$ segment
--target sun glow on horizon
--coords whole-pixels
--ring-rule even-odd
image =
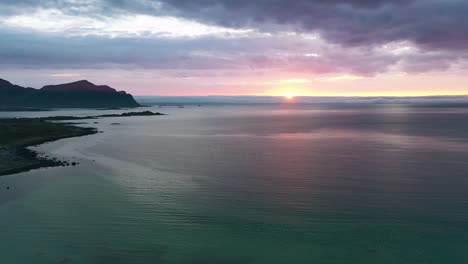
[[[284,96],[286,100],[290,101],[290,100],[294,99],[295,95],[292,93],[286,93]]]
[[[310,88],[306,87],[302,87],[301,85],[289,85],[287,86],[281,86],[275,89],[270,90],[263,93],[261,93],[261,95],[282,97],[287,100],[290,101],[299,96],[312,96],[316,94],[312,92]]]

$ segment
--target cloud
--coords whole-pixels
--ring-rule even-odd
[[[467,51],[468,31],[468,15],[468,1],[464,0],[300,0],[291,1],[287,0],[146,0],[44,0],[40,1],[26,0],[5,0],[0,3],[0,10],[9,14],[30,14],[30,10],[47,9],[59,10],[65,14],[103,18],[126,15],[171,16],[229,28],[251,28],[266,32],[283,31],[287,30],[304,33],[316,32],[328,41],[345,46],[360,46],[379,45],[392,42],[409,41],[426,50],[448,50]]]
[[[78,73],[53,73],[55,74],[51,74],[50,77],[61,78],[79,77],[81,75]]]
[[[116,68],[135,69],[177,70],[185,76],[201,71],[228,70],[234,71],[259,70],[279,71],[312,75],[338,74],[343,75],[371,76],[393,70],[413,73],[448,70],[454,63],[468,61],[467,56],[448,52],[429,52],[394,44],[391,48],[347,47],[331,44],[319,39],[306,38],[299,34],[252,34],[227,37],[215,35],[209,35],[193,37],[173,37],[155,36],[151,37],[125,36],[110,37],[103,35],[64,36],[60,33],[51,33],[8,30],[0,30],[0,35],[4,41],[0,42],[0,68],[95,69]]]
[[[466,65],[468,60],[468,15],[468,2],[464,0],[331,0],[326,1],[310,0],[236,0],[131,0],[41,0],[5,0],[0,2],[0,68],[97,69],[108,68],[174,70],[178,76],[202,75],[209,76],[208,71],[228,70],[233,72],[260,71],[290,72],[305,75],[360,76],[373,76],[390,71],[413,73],[449,70],[457,65]]]
[[[65,37],[56,33],[38,33],[9,31],[2,30],[0,34],[5,41],[0,42],[0,67],[33,68],[104,68],[108,67],[161,69],[202,70],[228,69],[233,70],[251,70],[262,69],[304,72],[319,74],[334,72],[348,72],[370,75],[383,71],[399,59],[391,55],[373,54],[369,50],[333,48],[319,40],[311,40],[305,39],[300,36],[264,35],[259,35],[244,37],[227,38],[216,36],[207,36],[194,38],[176,37],[155,37],[151,38],[90,36],[71,36]],[[319,57],[303,56],[311,51],[321,53]]]
[[[71,36],[99,35],[112,37],[123,36],[133,36],[146,37],[157,36],[178,37],[182,36],[193,37],[213,34],[222,35],[239,35],[248,33],[248,30],[239,30],[207,25],[174,17],[166,16],[130,15],[120,15],[113,17],[90,17],[67,14],[60,10],[54,9],[38,9],[31,13],[6,16],[0,24],[6,27],[37,31],[38,32],[59,32]]]
[[[309,32],[318,32],[329,41],[346,46],[361,46],[376,45],[390,42],[407,40],[412,42],[424,49],[433,50],[468,50],[468,46],[464,44],[468,41],[468,29],[466,25],[468,21],[468,2],[464,0],[383,0],[370,1],[356,0],[331,0],[326,1],[316,0],[259,0],[255,1],[247,0],[163,0],[165,8],[171,10],[180,16],[191,18],[210,23],[232,27],[255,27],[260,29],[269,30],[284,26],[293,28],[298,31]]]

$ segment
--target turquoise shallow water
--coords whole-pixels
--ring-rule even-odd
[[[40,150],[81,162],[78,167],[43,169],[0,178],[0,263],[464,263],[468,256],[468,111],[461,109],[364,108],[321,110],[306,106],[284,106],[216,106],[154,109],[171,114],[161,117],[136,117],[120,119],[102,119],[95,125],[105,133],[80,138],[66,139],[40,146]],[[110,126],[114,122],[120,122],[121,126]]]

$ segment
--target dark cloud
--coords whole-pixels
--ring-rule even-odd
[[[286,30],[293,30],[303,32],[318,32],[329,41],[346,46],[364,46],[380,44],[396,41],[409,40],[426,50],[455,50],[468,51],[468,0],[306,0],[150,0],[96,0],[92,1],[78,0],[6,0],[0,2],[0,10],[21,10],[40,7],[45,8],[56,8],[65,12],[80,13],[86,13],[90,15],[110,16],[117,13],[162,14],[179,16],[208,23],[231,27],[249,27],[265,31]]]
[[[82,1],[64,0],[63,1],[57,0],[2,0],[0,3],[0,14],[5,14],[24,13],[39,8],[52,8],[66,10],[71,10],[77,8],[77,7],[86,5],[86,3]]]
[[[112,38],[92,36],[72,37],[63,37],[57,34],[24,33],[8,31],[0,31],[0,35],[4,41],[0,42],[0,64],[4,67],[37,68],[43,67],[50,68],[103,68],[115,66],[134,68],[165,68],[170,69],[198,67],[203,68],[215,68],[227,64],[224,59],[214,58],[205,59],[190,54],[199,50],[211,50],[216,41],[205,39],[195,39],[191,41],[186,41],[182,39],[148,39],[126,38]]]
[[[400,65],[408,72],[421,72],[447,69],[455,61],[467,58],[451,53],[426,53],[392,54],[369,48],[345,48],[310,42],[298,36],[264,36],[233,38],[222,38],[211,36],[192,38],[141,38],[119,37],[114,38],[91,36],[64,37],[59,34],[49,34],[0,30],[0,35],[3,40],[0,44],[0,68],[8,68],[73,69],[125,68],[130,69],[139,68],[173,70],[274,70],[312,74],[342,73],[369,76],[385,72],[392,66]],[[320,55],[314,56],[306,56],[310,51]]]
[[[351,0],[347,1],[343,0],[255,0],[163,0],[166,8],[179,15],[207,22],[233,27],[255,27],[271,30],[272,25],[287,26],[293,26],[297,29],[307,32],[318,32],[330,41],[347,46],[361,46],[379,44],[395,41],[409,40],[426,49],[461,50],[468,50],[468,7],[468,0]]]
[[[350,73],[360,75],[374,75],[385,71],[394,66],[399,66],[406,72],[422,72],[449,69],[454,63],[467,61],[468,41],[468,1],[464,0],[329,0],[325,1],[309,0],[165,0],[158,1],[148,0],[41,0],[2,0],[0,4],[0,14],[22,13],[39,8],[54,8],[68,14],[88,16],[116,16],[120,14],[160,14],[177,16],[196,20],[206,23],[238,28],[252,28],[275,34],[226,38],[210,36],[191,38],[128,37],[116,38],[91,36],[71,37],[66,35],[23,32],[13,29],[0,29],[0,67],[96,68],[117,67],[163,69],[274,69],[313,73]],[[407,54],[395,54],[378,51],[379,45],[399,41],[411,41],[419,47],[420,51]],[[294,31],[298,33],[319,33],[329,42],[321,46],[315,41],[308,41],[299,35],[287,36],[275,33],[282,31]],[[306,53],[319,53],[318,57],[306,57]]]

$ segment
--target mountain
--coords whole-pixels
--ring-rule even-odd
[[[117,92],[116,90],[106,85],[95,85],[92,83],[86,80],[82,80],[80,81],[57,85],[49,85],[45,86],[41,89],[42,91],[53,92],[102,92],[113,93]]]
[[[13,84],[0,78],[0,108],[14,107],[31,108],[37,107],[44,108],[96,108],[119,107],[136,107],[141,106],[134,100],[133,96],[122,91],[118,91],[106,85],[96,85],[86,80],[63,84],[55,85],[47,85],[40,89],[26,88]]]
[[[23,87],[16,85],[13,84],[8,81],[1,79],[0,80],[0,92],[3,91],[11,91],[19,89],[22,89]]]

